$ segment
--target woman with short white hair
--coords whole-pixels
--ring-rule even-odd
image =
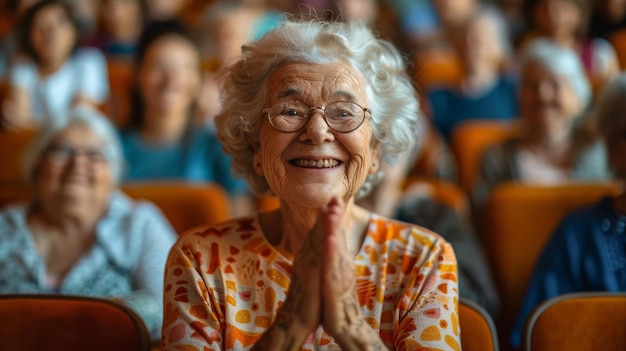
[[[528,183],[551,184],[582,180],[588,181],[605,180],[610,178],[604,145],[591,133],[585,114],[591,100],[592,93],[581,62],[575,52],[544,40],[538,39],[528,46],[522,59],[519,94],[522,127],[519,134],[488,149],[483,155],[478,178],[474,189],[473,198],[474,204],[479,212],[484,205],[491,190],[500,183],[512,180]]]
[[[65,119],[56,121],[42,130],[30,146],[24,161],[26,171],[32,184],[32,199],[27,203],[9,207],[0,213],[0,294],[13,293],[52,293],[108,297],[125,303],[141,317],[154,339],[159,339],[162,316],[161,302],[163,286],[162,279],[167,253],[177,236],[158,209],[149,203],[132,201],[117,189],[122,170],[122,152],[113,127],[105,117],[92,108],[81,106],[71,111]]]

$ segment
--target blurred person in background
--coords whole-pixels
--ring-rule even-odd
[[[187,30],[177,20],[167,22],[155,22],[148,26],[142,35],[135,60],[135,76],[133,94],[132,111],[128,128],[121,133],[121,140],[128,169],[124,179],[128,181],[171,180],[198,182],[217,182],[232,196],[235,214],[249,213],[252,207],[247,186],[244,180],[233,178],[230,169],[231,159],[223,153],[215,134],[203,126],[194,124],[193,117],[200,81],[200,58],[197,47]]]
[[[1,126],[7,129],[13,129],[36,126],[53,120],[66,118],[71,107],[82,104],[93,106],[101,106],[107,99],[109,92],[106,63],[104,57],[97,49],[77,48],[80,41],[78,27],[70,6],[61,0],[44,0],[30,7],[21,20],[19,33],[20,48],[26,58],[13,65],[8,74],[8,89],[7,96],[2,106]]]
[[[67,118],[53,121],[39,132],[25,155],[25,168],[32,185],[32,198],[28,203],[10,206],[0,213],[0,294],[23,293],[54,293],[112,298],[131,307],[142,319],[154,340],[159,338],[162,315],[163,274],[167,253],[176,239],[176,234],[159,210],[150,203],[132,201],[118,189],[123,163],[123,158],[116,131],[105,117],[90,107],[80,106],[69,111]]]
[[[493,10],[479,10],[462,24],[457,25],[457,31],[449,34],[450,40],[462,65],[463,71],[462,79],[457,86],[435,88],[428,92],[429,109],[432,122],[436,128],[446,139],[450,140],[452,132],[459,123],[472,119],[488,119],[507,120],[515,118],[518,114],[517,89],[515,80],[507,74],[506,70],[511,51],[505,26],[499,14]]]
[[[529,0],[524,2],[526,19],[529,33],[526,42],[531,41],[535,38],[545,38],[551,40],[559,45],[572,50],[578,54],[593,87],[600,86],[614,77],[619,73],[619,66],[616,53],[611,44],[607,40],[587,36],[591,9],[589,0]],[[522,50],[526,44],[522,43]]]
[[[148,21],[166,21],[178,19],[186,5],[187,6],[190,0],[142,0],[145,2],[146,10],[146,17]]]
[[[30,6],[34,5],[39,0],[7,0],[2,6],[2,15],[0,19],[0,27],[3,35],[0,39],[0,82],[4,83],[8,69],[18,57],[19,52],[18,47],[18,30],[19,20]]]
[[[490,191],[500,183],[513,180],[525,183],[546,184],[556,184],[569,181],[601,181],[609,179],[610,175],[606,161],[606,150],[590,128],[586,112],[591,100],[591,89],[578,55],[571,50],[547,40],[536,40],[527,47],[521,63],[519,96],[522,128],[518,135],[491,147],[483,154],[478,176],[472,193],[475,210],[480,213],[488,198]]]
[[[533,309],[542,302],[566,293],[606,291],[613,292],[626,292],[626,193],[623,192],[615,197],[607,197],[592,206],[572,212],[563,219],[544,248],[533,273],[520,314],[511,336],[511,343],[519,348],[524,323]],[[626,75],[620,75],[604,89],[599,99],[595,114],[598,130],[608,151],[608,162],[616,180],[623,184],[626,179]]]
[[[98,24],[95,36],[89,40],[88,44],[97,47],[108,57],[115,58],[132,59],[135,53],[140,35],[141,35],[144,24],[144,18],[145,8],[143,0],[100,0],[98,10]]]
[[[588,32],[590,37],[599,37],[609,40],[611,39],[611,35],[620,30],[626,28],[626,0],[597,0],[593,2],[593,9]]]

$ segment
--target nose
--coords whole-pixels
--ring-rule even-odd
[[[555,94],[555,90],[553,86],[548,82],[539,82],[537,89],[537,95],[539,99],[539,100],[544,101],[544,102],[549,101],[553,98]]]
[[[332,141],[334,140],[334,133],[326,121],[323,111],[319,108],[315,108],[310,110],[308,119],[300,135],[300,141],[307,142],[314,144],[319,144]]]

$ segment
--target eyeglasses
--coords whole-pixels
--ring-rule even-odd
[[[337,132],[346,133],[353,131],[360,127],[365,118],[365,112],[372,113],[368,108],[364,108],[354,102],[339,101],[328,104],[325,108],[319,107],[310,107],[302,102],[298,101],[284,101],[276,104],[269,108],[264,109],[263,112],[267,114],[270,124],[279,131],[288,133],[297,131],[305,126],[313,110],[321,110],[324,116],[326,122],[330,128]]]
[[[59,164],[64,164],[76,157],[82,155],[91,163],[103,163],[107,162],[113,158],[113,151],[108,147],[99,148],[97,147],[77,148],[69,145],[59,144],[53,144],[46,148],[44,153],[49,160]]]

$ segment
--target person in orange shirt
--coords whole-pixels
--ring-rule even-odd
[[[388,41],[376,37],[364,24],[290,18],[258,41],[243,45],[242,58],[226,69],[223,111],[215,118],[218,136],[226,152],[232,155],[234,170],[245,175],[252,189],[259,194],[272,193],[280,199],[280,208],[232,220],[217,225],[198,227],[183,235],[171,251],[165,272],[163,350],[197,349],[202,350],[353,350],[386,349],[407,350],[424,349],[459,350],[457,265],[452,247],[442,237],[421,227],[388,219],[355,205],[355,198],[364,195],[381,176],[382,166],[411,150],[421,138],[418,101],[400,54]]]

